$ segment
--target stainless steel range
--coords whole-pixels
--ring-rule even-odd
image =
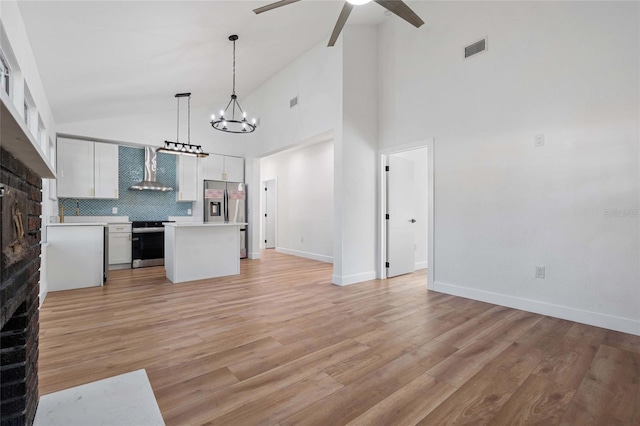
[[[169,221],[134,221],[132,224],[132,268],[137,268],[164,265],[164,228],[163,224]]]

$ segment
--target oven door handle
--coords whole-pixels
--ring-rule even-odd
[[[134,237],[130,239],[134,242],[139,241],[139,237]]]
[[[134,228],[132,231],[133,234],[146,233],[164,233],[164,227],[158,228],[160,227],[156,227],[154,228]]]

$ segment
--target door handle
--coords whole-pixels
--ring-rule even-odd
[[[417,222],[416,219],[411,219],[410,222],[412,223],[416,223]]]

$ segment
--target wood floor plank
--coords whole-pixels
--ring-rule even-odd
[[[556,383],[577,389],[585,374],[591,364],[596,352],[604,338],[606,330],[582,324],[575,324],[570,329],[554,348],[546,354],[544,359],[532,374],[552,380]]]
[[[491,423],[509,425],[524,425],[533,424],[550,426],[559,424],[565,412],[575,393],[575,388],[563,386],[545,378],[531,375],[518,389],[497,414]]]
[[[443,381],[439,381],[428,374],[424,373],[377,404],[347,424],[351,426],[372,426],[376,425],[383,426],[395,424],[402,425],[411,425],[417,423],[426,416],[443,401],[449,397],[457,388]]]
[[[457,387],[460,387],[505,349],[510,346],[510,342],[497,342],[478,340],[471,343],[454,353],[444,361],[429,370],[429,374],[439,380],[447,382]]]
[[[312,425],[325,424],[329,425],[344,424],[352,420],[415,378],[425,372],[425,368],[416,362],[415,354],[409,353],[401,356],[344,387],[338,391],[287,418],[280,422],[283,425]]]
[[[241,260],[241,275],[176,284],[169,283],[162,267],[112,271],[104,287],[49,293],[40,311],[39,395],[145,368],[167,425],[341,424],[507,424],[528,423],[556,424],[560,418],[567,424],[640,424],[640,390],[637,385],[640,368],[640,337],[601,329],[426,290],[426,271],[343,287],[331,285],[332,265],[266,250],[260,260]]]
[[[499,411],[529,376],[535,367],[542,361],[547,347],[553,347],[569,328],[571,323],[549,317],[548,321],[541,321],[533,327],[530,333],[522,337],[522,342],[516,341],[499,354],[434,410],[417,424],[423,425],[450,424],[489,424]]]
[[[219,390],[240,382],[226,367],[221,369],[205,373],[186,379],[179,383],[175,383],[170,386],[153,388],[159,407],[164,411],[169,411],[176,408],[181,405],[183,400],[188,400],[197,399]]]
[[[630,424],[634,417],[634,406],[636,402],[640,380],[640,367],[638,358],[635,353],[629,352],[601,344],[588,371],[582,381],[562,421],[564,425],[577,424]]]
[[[199,424],[209,422],[240,407],[272,393],[277,392],[327,368],[336,363],[369,348],[351,340],[346,340],[342,342],[305,356],[294,361],[228,387],[223,390],[206,395],[201,398],[187,401],[177,408],[166,412],[165,421],[169,424],[181,425],[191,423]]]
[[[244,405],[208,423],[214,425],[271,425],[305,408],[314,402],[320,400],[342,388],[341,384],[324,373],[317,373],[289,386],[278,392],[269,394],[266,396]]]

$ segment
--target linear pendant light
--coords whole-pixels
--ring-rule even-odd
[[[164,140],[164,147],[158,148],[156,152],[168,153],[178,155],[187,155],[200,157],[201,158],[206,157],[210,154],[203,152],[201,145],[194,145],[190,144],[190,105],[191,93],[180,93],[175,95],[177,102],[177,134],[175,142]],[[179,126],[180,98],[187,97],[188,101],[188,143],[183,143],[179,142]]]

